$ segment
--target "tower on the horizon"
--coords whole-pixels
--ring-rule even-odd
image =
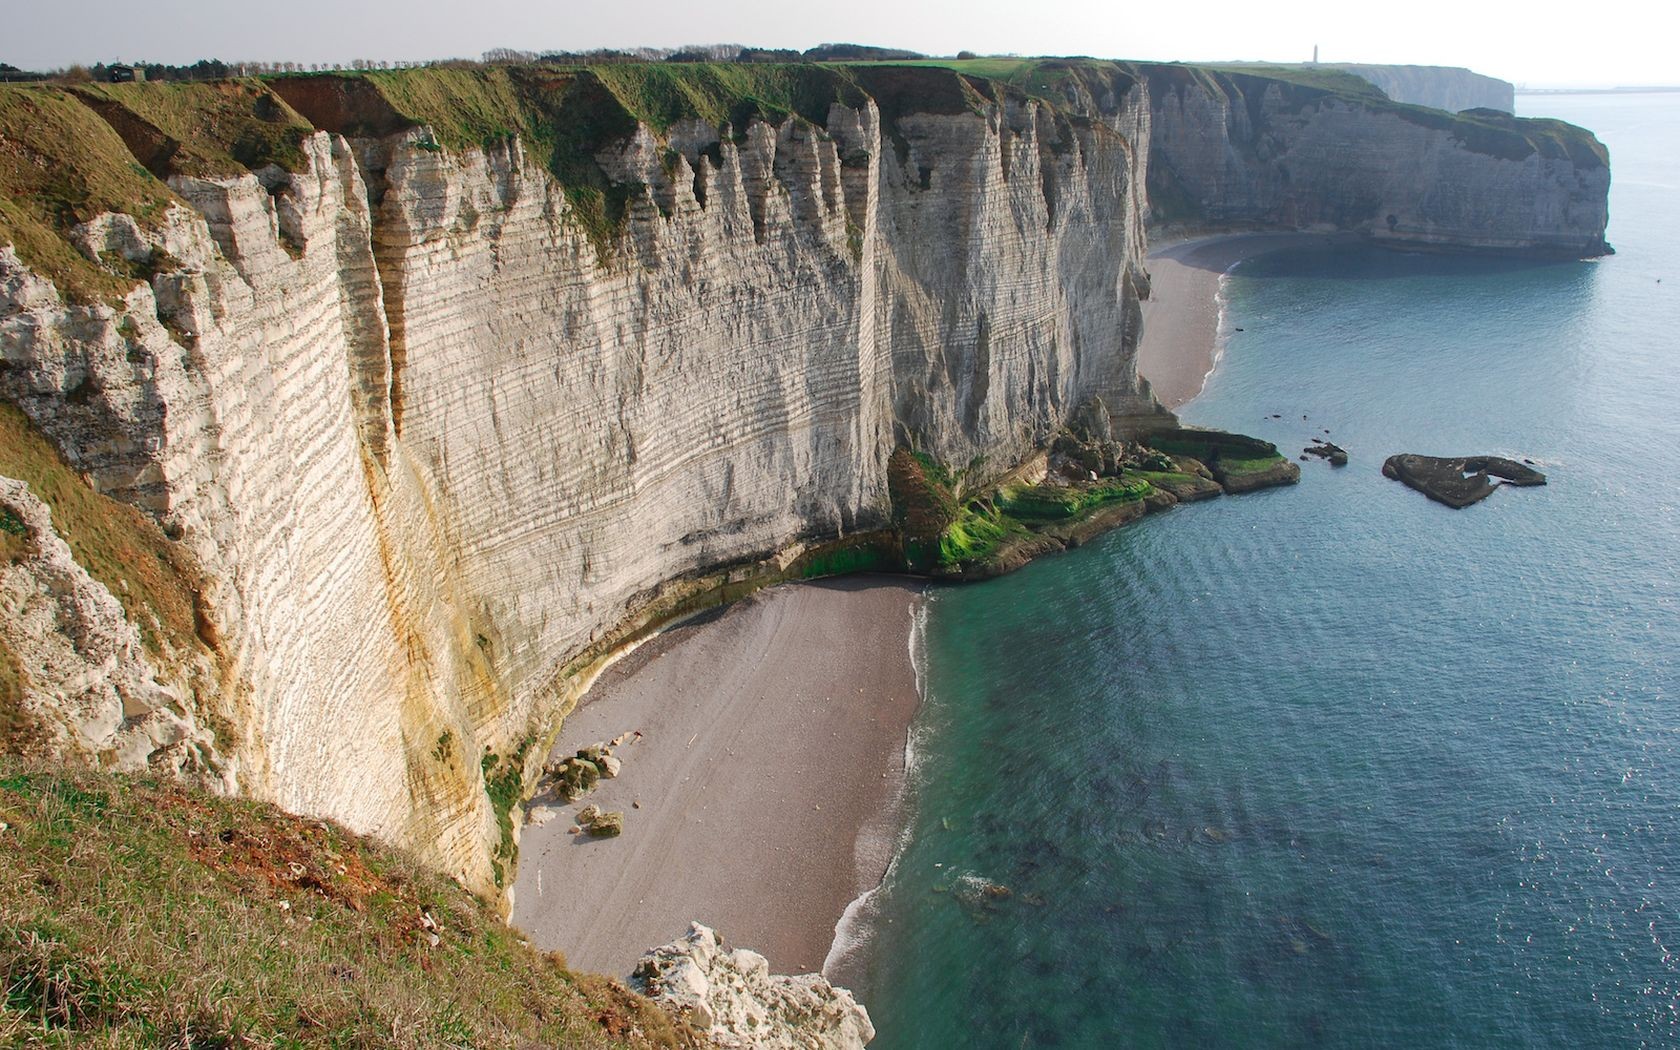
[[[1313,52],[1312,63],[1317,64],[1319,60],[1319,49],[1316,43],[1313,47]]]

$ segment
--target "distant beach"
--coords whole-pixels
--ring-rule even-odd
[[[573,966],[625,976],[646,949],[679,937],[694,919],[716,928],[730,943],[761,952],[777,973],[820,970],[847,905],[881,880],[902,822],[905,742],[919,702],[910,651],[912,625],[923,587],[907,580],[867,576],[777,587],[703,618],[666,631],[606,671],[563,727],[556,754],[639,730],[642,736],[617,748],[623,771],[575,806],[540,797],[532,805],[558,809],[550,821],[524,828],[513,920],[542,949],[563,951]],[[600,841],[569,833],[573,814],[588,802],[626,813],[624,835]]]
[[[1176,410],[1198,395],[1217,363],[1220,347],[1219,336],[1220,306],[1218,298],[1221,277],[1240,261],[1275,250],[1347,239],[1346,235],[1287,233],[1260,233],[1219,235],[1169,242],[1152,249],[1146,262],[1151,278],[1151,294],[1143,304],[1143,332],[1139,347],[1138,372],[1151,382],[1156,397],[1165,407]]]

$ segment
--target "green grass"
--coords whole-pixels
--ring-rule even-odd
[[[937,568],[944,570],[955,570],[969,564],[983,561],[996,552],[1009,539],[1027,534],[1027,528],[1018,520],[989,504],[971,503],[960,510],[955,520],[946,527],[939,539]]]
[[[1058,520],[1073,517],[1102,505],[1140,500],[1147,496],[1151,487],[1149,481],[1127,478],[1109,478],[1087,485],[1054,486],[1045,485],[1007,490],[1002,499],[1003,509],[1015,517],[1027,520]]]
[[[845,575],[862,572],[889,572],[900,567],[892,550],[874,535],[855,543],[841,543],[811,552],[801,558],[797,571],[799,579],[811,579]]]
[[[1178,472],[1158,471],[1144,471],[1127,469],[1124,476],[1129,479],[1137,479],[1147,483],[1156,488],[1163,488],[1173,485],[1193,484],[1199,480],[1205,480],[1193,475]]]
[[[499,841],[492,858],[492,868],[495,884],[499,889],[504,886],[508,868],[515,858],[516,846],[513,835],[512,809],[524,798],[524,765],[529,750],[535,742],[535,738],[527,737],[508,756],[500,756],[487,751],[480,761],[486,792],[498,825]]]
[[[55,530],[66,540],[76,561],[120,601],[152,653],[159,654],[165,645],[185,652],[202,643],[197,607],[202,584],[200,573],[186,549],[168,539],[151,519],[134,507],[94,492],[65,464],[47,440],[17,407],[0,401],[0,474],[21,480],[51,509]]]
[[[1379,88],[1355,74],[1337,69],[1320,66],[1281,64],[1236,64],[1199,64],[1196,68],[1233,77],[1249,77],[1280,82],[1362,100],[1387,101],[1387,97]]]
[[[159,223],[167,206],[178,198],[137,161],[114,129],[65,90],[48,86],[0,85],[0,244],[11,243],[21,259],[75,301],[94,302],[119,296],[134,288],[135,278],[109,273],[75,249],[65,237],[70,228],[105,212],[126,212],[143,225]]]
[[[1265,457],[1243,458],[1221,457],[1218,461],[1219,467],[1227,474],[1236,474],[1257,473],[1269,470],[1286,459],[1281,455],[1273,455]]]
[[[31,721],[22,707],[23,691],[27,683],[27,675],[16,655],[4,643],[0,641],[0,752],[24,750],[31,742],[32,732]]]
[[[74,96],[103,117],[123,138],[136,159],[159,178],[177,175],[210,178],[231,176],[272,164],[295,173],[305,165],[302,142],[315,128],[261,82],[252,78],[214,82],[97,84],[79,85],[69,89]]]
[[[533,951],[488,905],[404,856],[324,822],[294,817],[257,803],[216,798],[164,782],[0,763],[0,914],[0,1045],[59,1047],[576,1047],[679,1046],[689,1037],[650,1004],[604,978],[569,971],[561,958]]]
[[[858,61],[825,64],[852,67],[878,66],[944,69],[986,79],[1009,81],[1040,64],[1037,60],[1017,57],[990,56],[972,59],[944,59],[940,58],[896,60],[885,60],[876,62]]]

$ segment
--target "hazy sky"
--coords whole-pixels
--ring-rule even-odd
[[[467,4],[442,0],[290,0],[244,3],[168,0],[0,0],[0,61],[31,69],[107,60],[186,62],[199,58],[342,63],[356,57],[391,60],[476,56],[493,46],[532,50],[728,42],[800,49],[832,40],[881,44],[940,54],[966,49],[982,53],[1071,54],[1162,60],[1306,60],[1317,43],[1323,60],[1461,65],[1523,84],[1619,84],[1680,83],[1670,2],[1622,0],[1511,3],[1470,0],[1420,0],[1382,4],[1350,0],[1139,0],[1134,3],[1086,0],[710,0],[476,0]]]

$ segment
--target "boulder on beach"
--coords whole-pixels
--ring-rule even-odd
[[[586,832],[593,837],[616,837],[622,834],[624,826],[624,813],[620,811],[603,812],[585,827]]]

